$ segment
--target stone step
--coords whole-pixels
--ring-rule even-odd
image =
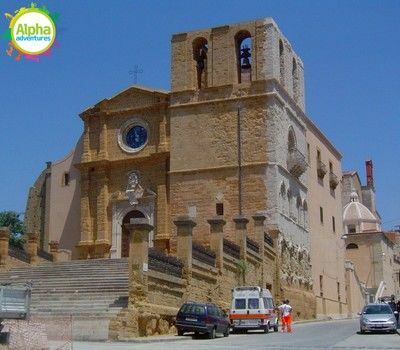
[[[33,287],[37,286],[50,285],[83,285],[81,284],[90,285],[102,285],[100,284],[106,285],[110,283],[119,284],[123,284],[128,285],[128,278],[113,278],[115,279],[108,278],[102,279],[100,280],[95,278],[93,279],[71,279],[59,280],[61,279],[54,280],[50,279],[46,281],[42,280],[31,280]]]
[[[117,275],[121,274],[125,275],[129,274],[128,269],[123,267],[113,270],[109,269],[89,270],[72,270],[64,271],[66,270],[46,271],[28,271],[15,273],[15,272],[8,274],[4,273],[0,274],[0,279],[5,279],[23,277],[32,277],[36,276],[40,277],[53,276],[60,276],[60,274],[67,276],[75,276],[79,275],[88,276],[94,275],[99,276],[103,276],[107,274],[110,275]]]
[[[73,295],[74,293],[85,294],[92,294],[97,292],[99,291],[88,288],[80,288],[79,290],[75,289],[42,289],[37,292],[32,292],[32,296],[37,295],[55,294],[59,295],[63,295],[68,294]],[[119,295],[128,293],[127,292],[127,288],[104,288],[104,291],[108,292],[119,293]]]
[[[58,317],[75,319],[104,329],[107,334],[109,321],[119,313],[128,303],[129,269],[127,259],[104,259],[100,260],[84,260],[55,263],[47,263],[37,266],[25,268],[16,268],[4,273],[0,273],[0,283],[23,284],[28,281],[32,283],[31,305],[31,316],[36,317],[50,318]]]
[[[31,308],[32,313],[34,311],[32,310],[39,311],[51,311],[55,312],[60,311],[72,311],[81,312],[82,310],[99,312],[102,311],[108,312],[108,311],[122,308],[122,306],[115,306],[115,307],[104,305],[94,305],[90,306],[80,305],[63,306],[63,307],[55,305],[50,305],[46,306],[40,305],[42,306],[36,307],[36,306]]]
[[[72,317],[74,320],[78,318],[93,320],[95,318],[106,319],[110,319],[116,316],[121,310],[114,310],[110,312],[92,312],[88,311],[76,312],[67,311],[63,310],[64,311],[56,311],[58,312],[50,311],[36,311],[31,313],[31,317],[52,317],[50,318],[59,317],[68,318]],[[107,339],[102,339],[105,340]]]
[[[55,295],[51,293],[32,293],[32,298],[31,296],[32,301],[39,301],[43,299],[48,300],[73,300],[77,299],[88,300],[106,300],[120,298],[128,298],[128,291],[127,289],[124,293],[118,292],[119,293],[111,292],[101,292],[95,291],[91,293],[87,292],[82,294],[78,292],[79,293],[69,293],[59,294]]]
[[[82,300],[43,300],[39,302],[32,303],[32,305],[36,308],[40,306],[41,307],[44,305],[66,306],[70,307],[75,305],[79,306],[80,305],[86,306],[87,305],[97,306],[95,305],[102,306],[112,306],[125,305],[127,302],[127,300],[120,300],[116,299],[106,300],[84,300],[80,299]]]

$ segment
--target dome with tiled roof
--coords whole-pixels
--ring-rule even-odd
[[[357,233],[379,231],[381,230],[380,221],[366,206],[359,202],[359,197],[357,192],[353,191],[350,196],[350,202],[345,205],[343,213],[343,223],[346,229],[345,230],[346,233]]]

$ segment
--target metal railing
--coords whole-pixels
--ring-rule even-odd
[[[240,259],[240,248],[238,245],[231,241],[226,239],[223,239],[223,252],[237,259]]]
[[[24,262],[29,263],[30,263],[30,255],[23,250],[22,249],[11,246],[9,246],[9,250],[8,252],[9,256]]]
[[[246,240],[246,244],[247,248],[257,253],[259,253],[260,249],[258,242],[255,241],[247,237]]]
[[[211,266],[215,266],[215,263],[216,255],[212,250],[208,249],[208,248],[196,243],[192,243],[192,257],[196,259]]]
[[[332,172],[330,172],[329,177],[330,182],[330,186],[332,189],[336,189],[336,188],[339,183],[338,177]]]
[[[317,171],[318,177],[322,179],[326,174],[327,173],[327,169],[325,164],[320,160],[318,160],[317,163]]]
[[[308,165],[306,158],[296,147],[289,149],[288,156],[287,166],[290,173],[297,177],[301,176],[306,170]]]
[[[161,251],[154,248],[149,248],[148,259],[149,269],[168,274],[181,278],[182,276],[182,271],[183,265],[182,261],[178,258],[173,256],[166,255]]]
[[[53,261],[53,256],[52,254],[45,251],[41,249],[38,249],[37,251],[37,255],[43,259],[50,261]]]
[[[264,233],[264,242],[268,244],[269,246],[274,247],[274,243],[272,238],[266,233]]]

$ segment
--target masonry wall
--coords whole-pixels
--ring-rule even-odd
[[[239,213],[238,127],[238,103],[240,103],[242,174],[242,202],[243,214],[248,216],[266,208],[265,166],[267,159],[265,136],[266,127],[266,113],[263,103],[265,97],[254,97],[256,87],[248,87],[243,91],[249,98],[236,101],[238,90],[225,88],[191,97],[191,102],[185,99],[189,96],[177,94],[172,97],[171,120],[171,152],[170,177],[171,223],[178,215],[185,215],[194,210],[198,225],[195,229],[194,239],[207,243],[209,228],[206,220],[216,215],[216,203],[222,203],[224,207],[224,214],[228,221],[226,236],[232,239],[234,235],[232,218]],[[226,101],[220,101],[223,95]],[[254,232],[250,226],[250,235]]]
[[[74,165],[80,162],[82,153],[82,142],[81,138],[72,152],[63,159],[52,163],[51,170],[51,183],[49,219],[49,235],[46,240],[46,245],[45,250],[49,251],[48,243],[51,241],[57,241],[62,249],[66,249],[72,252],[72,259],[76,259],[78,256],[75,246],[80,238],[80,175],[78,170]],[[68,183],[65,183],[65,174],[68,174]]]
[[[341,195],[342,191],[340,179],[342,174],[341,163],[341,156],[311,121],[308,121],[307,136],[307,141],[309,149],[308,159],[309,165],[308,183],[310,234],[311,232],[311,260],[313,275],[313,291],[317,298],[317,317],[342,317],[347,314],[346,302],[344,260],[345,250],[345,241],[341,238],[343,225],[342,216],[342,202]],[[322,179],[317,172],[318,165],[317,152],[320,152],[320,160],[326,167],[327,172]],[[322,208],[323,217],[321,218],[320,208]],[[335,184],[331,182],[336,175]],[[332,172],[329,165],[332,164]]]

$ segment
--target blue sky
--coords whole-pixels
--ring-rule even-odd
[[[170,38],[172,33],[272,16],[305,63],[306,103],[307,113],[343,154],[343,168],[359,170],[361,178],[365,181],[364,160],[373,158],[378,207],[386,229],[400,222],[400,199],[398,181],[400,170],[400,112],[400,40],[399,33],[400,1],[255,1],[201,0],[197,1],[73,0],[64,1],[50,0],[45,2],[35,2],[61,14],[58,25],[60,45],[51,58],[45,58],[39,63],[12,60],[5,54],[6,42],[0,42],[0,71],[1,75],[0,96],[1,106],[0,117],[2,129],[0,140],[0,210],[25,211],[27,192],[47,161],[60,159],[72,149],[82,130],[82,124],[78,114],[87,107],[133,84],[133,77],[129,73],[137,63],[143,70],[138,79],[140,85],[169,89],[170,65]],[[28,5],[30,1],[3,0],[0,4],[0,15]],[[0,17],[0,31],[6,30],[8,21]]]

